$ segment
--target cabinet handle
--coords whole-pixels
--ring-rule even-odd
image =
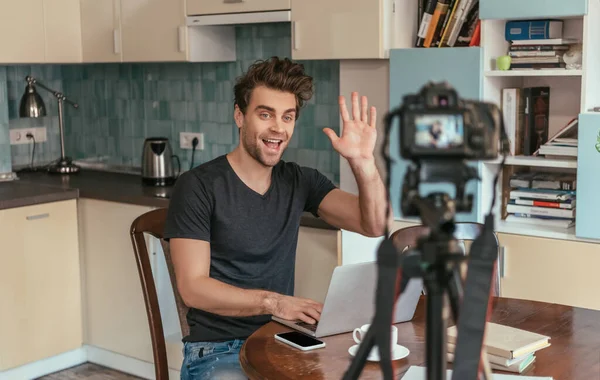
[[[505,277],[505,247],[500,247],[499,250],[498,257],[498,261],[500,279]]]
[[[228,4],[237,3],[241,3],[245,1],[243,0],[223,0],[224,3]]]
[[[298,50],[299,48],[298,26],[298,22],[297,21],[293,21],[292,23],[293,45],[293,50]]]
[[[113,32],[113,36],[114,52],[115,54],[119,54],[121,49],[120,48],[120,33],[118,29],[114,29]]]
[[[49,213],[43,213],[45,214],[41,214],[26,216],[27,221],[28,220],[35,220],[47,218],[50,216]]]
[[[185,52],[186,45],[185,38],[185,26],[180,26],[178,29],[178,37],[179,51],[181,52]]]

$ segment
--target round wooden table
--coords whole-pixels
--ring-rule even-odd
[[[536,362],[522,375],[541,376],[551,376],[555,380],[587,380],[600,378],[600,311],[572,307],[554,304],[503,298],[493,298],[493,314],[491,321],[550,336],[551,346],[536,352]],[[321,338],[327,343],[325,348],[304,352],[274,340],[273,334],[292,330],[275,322],[270,322],[251,335],[243,345],[240,355],[240,362],[249,379],[341,379],[354,358],[348,352],[349,347],[355,344],[351,333],[342,334]],[[423,297],[419,302],[413,321],[397,324],[400,344],[406,346],[410,351],[409,357],[394,362],[395,373],[398,379],[413,365],[425,367],[425,307]],[[367,362],[361,375],[360,379],[382,379],[379,363]],[[453,368],[448,362],[448,369]]]

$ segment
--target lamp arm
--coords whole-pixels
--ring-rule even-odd
[[[51,89],[31,76],[27,76],[26,79],[29,84],[34,84],[40,87],[53,94],[58,100],[63,101],[71,105],[75,108],[79,107],[77,103],[74,102],[69,99],[62,93]]]

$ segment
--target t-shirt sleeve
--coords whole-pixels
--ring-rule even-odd
[[[306,192],[307,196],[304,211],[311,212],[314,216],[318,217],[318,209],[321,202],[326,195],[336,187],[330,180],[316,169],[302,167],[301,169],[304,185],[306,188]]]
[[[194,173],[188,172],[181,175],[175,185],[169,204],[164,232],[164,236],[166,240],[173,238],[184,238],[204,240],[210,242],[210,229],[213,206],[212,197],[200,180],[196,178]]]

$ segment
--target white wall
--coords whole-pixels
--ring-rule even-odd
[[[374,105],[377,110],[378,119],[377,124],[378,138],[375,150],[378,169],[384,181],[387,175],[384,162],[380,154],[384,130],[383,120],[389,109],[389,60],[341,60],[340,65],[340,93],[348,99],[352,91],[358,91],[360,95],[367,95],[370,105]],[[368,238],[355,233],[343,230],[341,239],[342,251],[342,265],[376,260],[376,253],[382,238]],[[340,162],[340,189],[353,193],[358,195],[358,188],[353,174],[346,160],[341,157]],[[413,224],[396,221],[392,227],[392,231]],[[340,125],[343,125],[340,119]]]

